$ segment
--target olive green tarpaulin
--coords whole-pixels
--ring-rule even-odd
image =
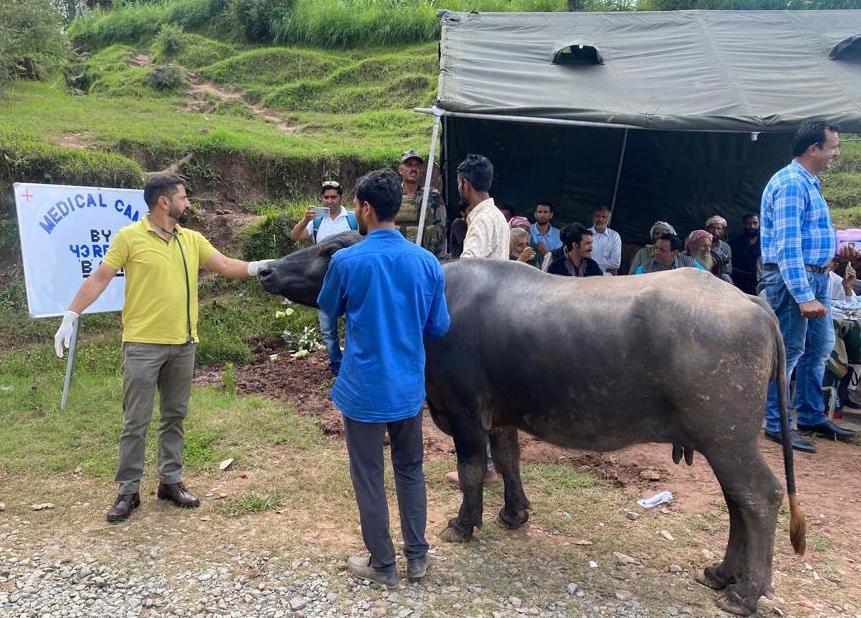
[[[487,155],[497,170],[492,192],[499,202],[511,205],[520,214],[531,214],[537,199],[553,201],[559,221],[588,221],[592,209],[597,205],[614,206],[613,225],[627,241],[643,242],[656,219],[671,221],[680,233],[701,227],[708,216],[722,213],[738,231],[742,213],[758,210],[762,190],[771,174],[789,161],[791,133],[806,119],[821,118],[838,125],[843,132],[861,132],[861,10],[835,11],[695,11],[595,13],[441,13],[440,69],[437,105],[443,112],[443,156],[449,205],[456,203],[455,166],[469,151]]]

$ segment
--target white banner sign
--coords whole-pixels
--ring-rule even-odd
[[[142,190],[114,189],[22,183],[14,183],[14,189],[29,313],[32,318],[58,316],[64,312],[83,281],[98,267],[117,231],[121,228],[140,219],[148,212],[144,202]],[[124,274],[121,269],[97,301],[87,309],[86,313],[122,311],[124,296]]]

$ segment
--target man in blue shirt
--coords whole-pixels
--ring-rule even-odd
[[[531,244],[535,246],[538,253],[542,258],[547,254],[561,247],[562,243],[560,233],[560,229],[552,226],[551,222],[554,214],[552,205],[547,201],[542,201],[537,204],[534,214],[535,218],[535,222],[531,227],[531,236],[530,240]]]
[[[834,346],[828,266],[836,254],[836,238],[827,205],[821,194],[818,174],[826,170],[839,152],[838,129],[822,121],[810,121],[801,126],[795,136],[792,147],[793,161],[774,175],[764,190],[761,205],[761,245],[763,268],[762,282],[767,300],[778,317],[786,351],[786,372],[789,377],[795,369],[797,425],[799,431],[844,440],[851,438],[856,433],[837,426],[825,416],[822,386],[825,362]],[[782,444],[777,384],[773,380],[769,385],[766,409],[766,437]],[[815,452],[815,445],[792,431],[792,448],[806,452]],[[842,262],[857,257],[858,252],[847,247],[838,257]]]
[[[384,483],[384,435],[388,431],[409,579],[421,579],[427,571],[426,513],[427,509],[423,468],[422,407],[425,396],[425,364],[424,337],[441,337],[448,331],[450,319],[444,294],[444,276],[438,261],[431,253],[407,241],[396,228],[394,220],[403,200],[400,179],[392,170],[381,170],[370,173],[358,181],[353,204],[361,235],[368,235],[364,241],[333,254],[318,300],[319,308],[333,318],[347,314],[346,348],[339,373],[332,389],[332,399],[343,414],[352,481],[357,499],[363,539],[370,556],[351,556],[346,565],[353,575],[393,587],[398,581]]]

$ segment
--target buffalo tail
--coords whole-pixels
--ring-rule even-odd
[[[776,317],[771,313],[772,328],[775,332],[777,359],[776,379],[779,391],[779,403],[784,464],[790,512],[790,540],[796,554],[803,555],[806,549],[806,519],[798,501],[794,473],[794,456],[791,441],[791,430],[788,417],[787,406],[787,391],[786,358],[785,348]]]

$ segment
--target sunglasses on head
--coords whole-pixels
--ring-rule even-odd
[[[338,188],[341,186],[339,182],[335,181],[326,181],[322,183],[322,187],[323,189],[332,188]]]

